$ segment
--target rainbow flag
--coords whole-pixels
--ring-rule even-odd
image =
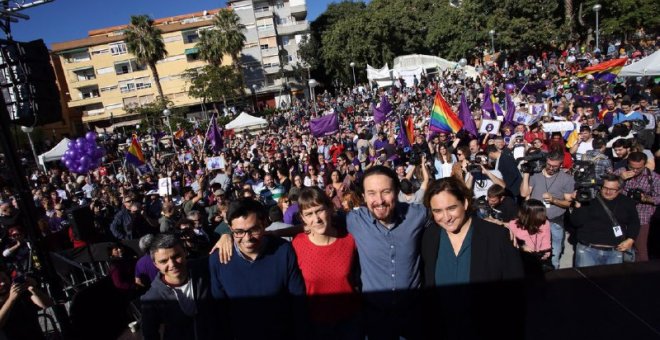
[[[126,161],[138,167],[143,165],[146,163],[140,144],[138,140],[137,135],[132,136],[131,144],[128,149],[126,153]]]
[[[614,80],[625,64],[628,58],[621,58],[619,59],[615,59],[600,63],[596,65],[587,67],[578,72],[577,77],[584,77],[590,74],[596,79],[603,81],[610,82]]]
[[[438,90],[436,94],[431,112],[430,127],[431,129],[439,131],[457,133],[462,128],[463,124],[461,120],[456,113],[452,111],[449,105],[442,96]]]

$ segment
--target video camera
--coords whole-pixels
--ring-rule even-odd
[[[539,173],[545,168],[546,162],[546,155],[542,152],[535,152],[526,156],[519,158],[517,162],[526,161],[526,162],[520,165],[520,171],[523,173],[528,173],[530,174]]]
[[[590,201],[596,198],[600,184],[596,177],[595,166],[591,161],[575,161],[571,171],[574,177],[576,193],[576,200],[581,203]]]
[[[475,160],[471,162],[467,165],[467,171],[471,173],[480,173],[482,172],[481,165],[485,165],[488,164],[489,160],[487,156],[481,155],[477,155],[476,157],[475,155]]]
[[[630,189],[627,196],[631,198],[637,202],[638,203],[640,203],[642,200],[642,195],[646,193],[641,189],[637,188],[633,188],[635,189]]]
[[[501,220],[502,218],[501,213],[493,209],[489,204],[487,200],[486,196],[480,196],[476,201],[477,214],[481,219],[490,217],[497,220]]]

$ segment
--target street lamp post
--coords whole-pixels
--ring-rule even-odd
[[[493,55],[495,53],[494,40],[495,30],[490,29],[489,34],[491,38],[491,47]]]
[[[253,98],[253,112],[256,113],[257,105],[257,86],[258,85],[254,84],[251,86],[254,97]]]
[[[21,126],[21,130],[27,135],[31,149],[35,162],[35,163],[39,169],[39,164],[38,159],[33,142],[33,141],[31,137],[31,132],[33,132],[33,127],[25,126]]]
[[[310,96],[311,96],[315,114],[316,114],[316,101],[314,91],[314,89],[317,85],[318,87],[318,82],[314,79],[309,79],[308,83],[310,90]]]
[[[171,125],[169,117],[171,116],[171,111],[167,108],[163,110],[163,115],[166,119],[167,124],[171,135],[172,140],[172,146],[175,153],[176,154],[178,153],[176,148],[175,139]]]
[[[351,62],[350,65],[350,66],[352,69],[354,84],[355,87],[356,85],[356,79],[354,67],[355,67],[355,62]]]
[[[599,4],[595,4],[592,9],[596,14],[596,38],[595,49],[598,50],[599,48],[599,33],[600,35],[599,26],[599,11],[601,10],[602,6]]]

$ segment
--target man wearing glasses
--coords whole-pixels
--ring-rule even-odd
[[[647,243],[651,218],[655,212],[657,204],[660,204],[660,175],[646,168],[647,158],[646,154],[639,152],[633,152],[628,155],[627,162],[627,166],[616,170],[615,174],[620,176],[624,183],[623,187],[624,193],[636,201],[636,209],[639,216],[640,224],[639,234],[635,242],[637,252],[636,261],[648,261],[648,254]]]
[[[128,240],[133,239],[133,234],[131,229],[133,222],[133,218],[131,212],[131,208],[134,202],[134,195],[126,195],[123,199],[123,207],[116,213],[110,226],[110,230],[114,237],[119,240]]]
[[[564,157],[562,151],[553,151],[548,154],[545,168],[539,173],[532,174],[524,172],[520,190],[520,195],[527,199],[531,198],[543,201],[547,211],[547,217],[551,224],[552,246],[552,263],[556,270],[560,265],[560,259],[563,250],[565,233],[564,228],[564,214],[571,204],[575,180],[565,172],[560,170]],[[572,258],[572,251],[566,254],[568,258]],[[566,249],[570,250],[570,246]],[[570,266],[570,262],[566,264]]]
[[[576,208],[570,215],[571,222],[576,229],[576,237],[578,242],[576,246],[576,267],[583,267],[599,265],[616,264],[623,262],[623,253],[631,250],[639,230],[639,219],[634,208],[635,202],[630,198],[620,194],[622,190],[623,181],[616,175],[608,174],[603,177],[603,184],[598,198],[582,204],[578,202],[574,203]]]
[[[213,297],[230,308],[229,322],[234,333],[231,337],[239,339],[290,339],[303,330],[305,314],[301,304],[305,294],[305,286],[292,245],[280,238],[263,234],[267,224],[266,210],[260,202],[244,199],[231,203],[227,213],[227,218],[234,241],[234,248],[229,261],[221,264],[217,251],[208,257],[211,274],[211,287]],[[268,316],[258,318],[258,325],[253,317],[258,309],[258,315]]]

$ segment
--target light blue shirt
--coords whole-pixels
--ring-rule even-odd
[[[361,271],[361,279],[364,292],[389,292],[419,288],[421,283],[420,272],[420,247],[422,233],[426,219],[426,207],[416,204],[398,203],[395,212],[395,225],[389,230],[375,219],[365,206],[349,213],[347,217],[347,229],[354,237],[358,252]]]

